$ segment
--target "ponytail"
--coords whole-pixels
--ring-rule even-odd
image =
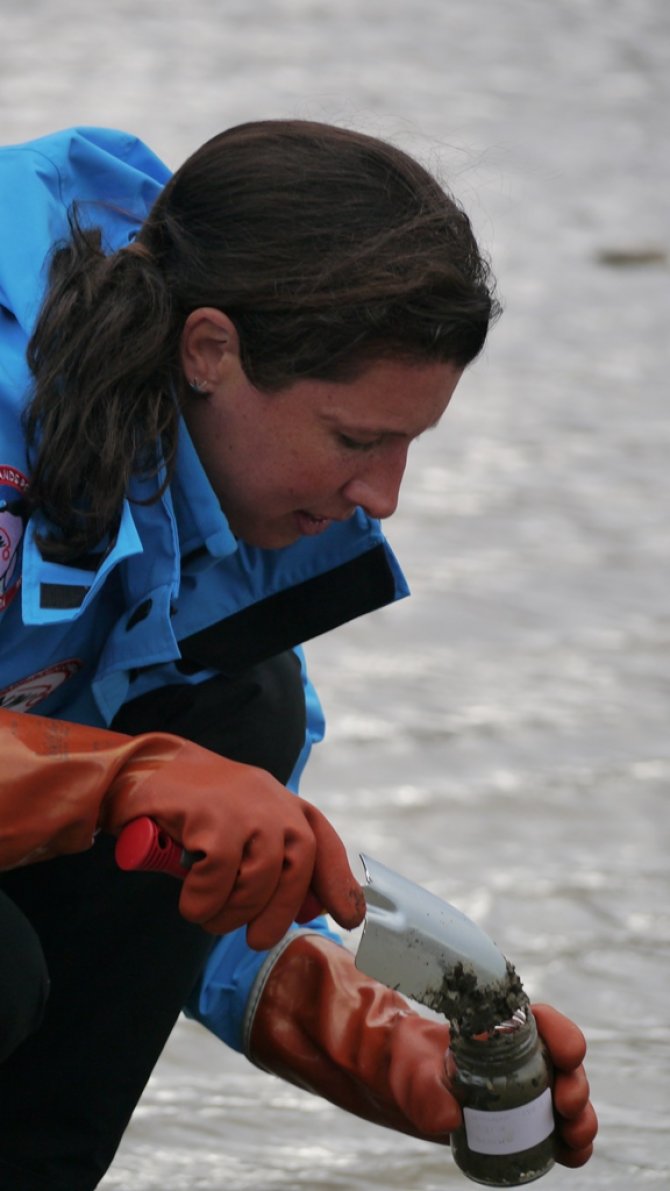
[[[39,507],[62,533],[40,546],[54,559],[74,558],[98,543],[105,533],[115,529],[132,474],[154,475],[162,462],[167,466],[163,488],[169,481],[176,446],[179,411],[172,387],[175,341],[172,331],[172,304],[169,291],[147,248],[137,242],[108,257],[102,249],[100,229],[83,229],[74,210],[70,218],[71,240],[55,250],[50,267],[48,293],[26,353],[34,378],[33,398],[23,418],[32,470],[28,499],[32,508]]]

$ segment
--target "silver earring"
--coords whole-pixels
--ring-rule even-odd
[[[205,384],[194,377],[189,383],[189,387],[192,392],[198,395],[203,396],[208,395],[209,392]]]

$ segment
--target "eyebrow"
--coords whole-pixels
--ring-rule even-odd
[[[335,418],[326,419],[341,431],[348,434],[368,435],[374,438],[390,437],[415,439],[427,431],[436,429],[440,422],[441,418],[413,432],[393,429],[387,426],[369,426],[347,421],[341,421]]]
[[[389,436],[394,437],[407,437],[414,438],[428,430],[434,429],[439,425],[442,418],[442,414],[433,422],[420,428],[414,433],[409,433],[405,430],[396,430],[387,425],[370,425],[356,422],[348,416],[335,412],[323,412],[324,421],[346,432],[369,435],[375,437]]]

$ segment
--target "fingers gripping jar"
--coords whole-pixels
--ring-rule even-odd
[[[450,1090],[462,1107],[464,1124],[451,1135],[452,1154],[457,1165],[472,1180],[483,1185],[504,1187],[521,1185],[541,1177],[554,1164],[554,1127],[551,1066],[529,1006],[518,1008],[511,1018],[475,1035],[464,1034],[455,1027],[445,1062]]]

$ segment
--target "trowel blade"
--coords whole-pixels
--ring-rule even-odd
[[[367,909],[363,932],[354,961],[359,970],[420,1003],[435,1009],[440,991],[460,965],[465,973],[472,973],[482,989],[507,980],[507,961],[491,939],[481,928],[455,907],[368,856],[361,854],[366,882],[364,887]]]

